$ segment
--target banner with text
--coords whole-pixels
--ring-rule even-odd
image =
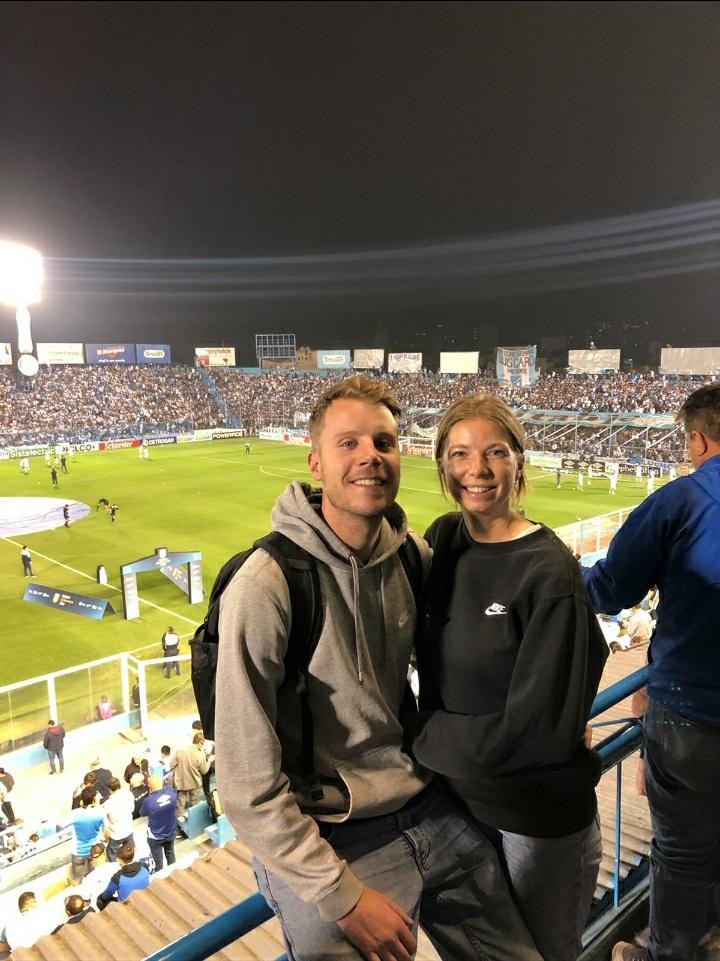
[[[462,352],[440,352],[440,373],[477,373],[478,369],[479,351],[466,351]]]
[[[208,367],[236,367],[235,348],[227,347],[196,347],[195,351],[196,365]]]
[[[499,382],[503,384],[515,386],[528,386],[534,384],[536,379],[536,359],[537,347],[533,345],[521,347],[498,347],[496,357],[496,375]]]
[[[382,369],[384,364],[384,357],[385,353],[383,349],[355,349],[353,352],[353,361],[352,366],[356,369]]]
[[[87,364],[103,364],[110,363],[133,364],[136,362],[135,344],[85,344]]]
[[[402,352],[400,353],[390,353],[388,356],[388,371],[402,373],[419,373],[422,369],[422,353],[418,352]]]
[[[40,364],[85,364],[83,343],[37,343],[37,359]]]
[[[592,372],[596,373],[608,370],[616,371],[620,369],[621,349],[588,349],[586,350],[568,350],[568,365],[570,373],[581,373]]]
[[[318,349],[316,353],[317,355],[317,369],[346,369],[350,368],[350,350],[341,349],[335,350],[326,350]]]
[[[171,364],[171,349],[170,345],[164,344],[136,344],[136,355],[138,364]]]
[[[690,348],[661,348],[660,374],[686,374],[709,375],[720,373],[720,347]]]
[[[0,343],[0,366],[11,365],[12,363],[12,358],[11,343]]]
[[[99,620],[105,616],[115,612],[108,600],[61,590],[33,582],[26,589],[22,600],[48,607],[53,607],[59,610],[88,618]]]

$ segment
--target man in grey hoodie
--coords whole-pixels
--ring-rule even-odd
[[[309,423],[312,446],[308,459],[311,476],[324,485],[320,493],[294,481],[276,501],[271,525],[310,553],[317,564],[324,614],[322,630],[308,670],[308,689],[314,736],[314,773],[310,782],[300,774],[302,728],[295,684],[285,682],[284,663],[292,614],[287,583],[274,559],[257,549],[236,574],[222,596],[215,728],[217,783],[224,810],[240,838],[253,850],[258,885],[282,922],[289,955],[295,961],[409,961],[414,956],[419,919],[443,958],[454,961],[541,961],[513,904],[493,847],[444,790],[403,753],[400,714],[416,620],[415,602],[397,551],[408,535],[405,515],[395,502],[400,474],[396,400],[385,384],[358,375],[328,389],[315,408]],[[416,538],[425,566],[429,560],[427,546]]]

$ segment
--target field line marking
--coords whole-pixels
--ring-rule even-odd
[[[32,555],[40,557],[77,575],[96,582],[96,578],[84,572],[71,567],[49,556],[34,550]],[[139,598],[139,602],[163,612],[177,619],[181,619],[191,624],[197,624],[197,620],[186,617],[143,598]],[[1,539],[17,547],[22,547],[22,543],[16,541],[6,536]],[[120,589],[109,583],[106,586],[118,593],[122,593]]]

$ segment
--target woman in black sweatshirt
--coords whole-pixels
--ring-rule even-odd
[[[475,395],[456,401],[443,415],[436,438],[436,457],[441,483],[461,509],[436,519],[425,536],[435,551],[426,596],[425,618],[417,644],[421,712],[407,720],[406,733],[413,754],[422,765],[443,775],[474,816],[494,833],[505,856],[511,885],[525,921],[545,961],[576,961],[602,855],[594,788],[599,776],[599,759],[584,743],[584,731],[608,650],[586,595],[575,558],[549,528],[526,519],[516,505],[526,488],[523,429],[506,404],[493,396]]]

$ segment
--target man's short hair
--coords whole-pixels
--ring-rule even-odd
[[[97,796],[97,790],[95,786],[89,786],[83,788],[80,795],[80,799],[82,806],[87,807],[91,806],[94,803]]]
[[[133,844],[129,842],[124,842],[118,849],[116,855],[118,860],[122,861],[124,864],[128,864],[132,862],[135,856],[135,848]]]
[[[308,422],[308,430],[313,444],[315,443],[322,429],[326,412],[330,405],[335,401],[342,399],[355,399],[383,405],[389,410],[393,417],[397,420],[401,413],[401,408],[393,392],[384,382],[370,378],[364,375],[354,375],[334,384],[323,393],[313,409]]]
[[[193,737],[192,743],[195,745],[204,743],[205,739],[203,733],[198,731]]]
[[[693,430],[698,430],[716,442],[720,442],[720,381],[702,387],[690,394],[681,407],[677,415],[676,419],[687,435]]]
[[[18,909],[23,912],[32,906],[32,902],[36,902],[36,896],[34,892],[30,891],[26,891],[21,893],[18,899]]]
[[[120,789],[121,789],[122,785],[119,779],[113,776],[108,783],[108,788],[110,792],[115,792]]]

